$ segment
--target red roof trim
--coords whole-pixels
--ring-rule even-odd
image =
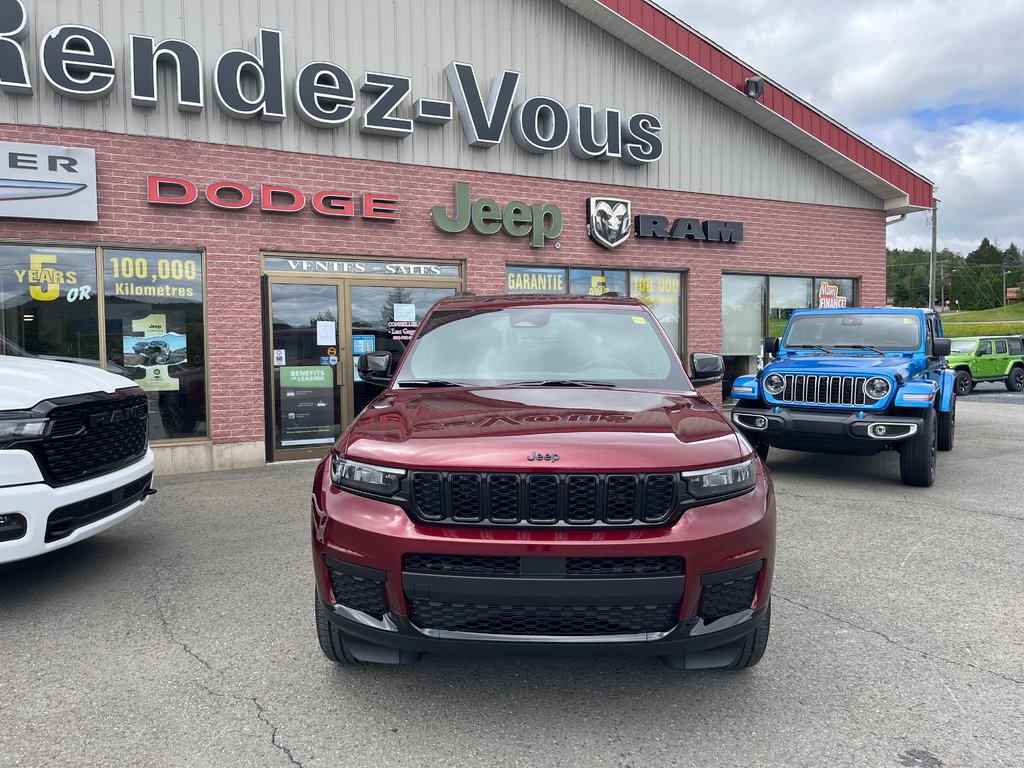
[[[930,183],[847,130],[772,83],[766,80],[761,102],[765,106],[827,145],[908,194],[911,207],[932,208],[933,187]],[[743,92],[746,78],[758,74],[727,53],[679,23],[674,17],[645,0],[597,0],[602,4],[721,80]]]

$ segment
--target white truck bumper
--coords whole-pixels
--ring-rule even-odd
[[[24,534],[12,540],[0,541],[0,564],[31,557],[67,546],[107,529],[137,512],[147,502],[147,495],[126,504],[118,495],[121,490],[152,473],[154,464],[153,450],[148,448],[145,456],[134,464],[111,473],[69,485],[54,488],[42,482],[29,482],[25,484],[0,487],[0,517],[20,515],[26,523]],[[103,496],[111,492],[111,497],[105,508],[113,510],[103,516],[74,528],[71,532],[52,541],[46,542],[47,519],[55,510],[96,498],[98,507],[103,510]]]

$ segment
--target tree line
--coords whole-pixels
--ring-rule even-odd
[[[1004,249],[984,237],[979,246],[965,256],[947,249],[937,252],[935,277],[936,281],[935,295],[937,304],[944,300],[951,310],[981,310],[1002,306],[1004,279],[1007,287],[1024,287],[1024,257],[1016,244],[1012,243]],[[886,248],[888,298],[896,306],[927,306],[930,250],[921,248],[909,250]]]

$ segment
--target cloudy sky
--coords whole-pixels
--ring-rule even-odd
[[[756,70],[933,181],[939,202],[939,246],[966,254],[986,237],[1004,247],[1013,242],[1024,248],[1024,4],[1018,0],[908,0],[899,4],[884,0],[860,0],[856,4],[802,0],[657,0],[658,4]],[[930,217],[919,212],[887,230],[889,247],[930,247]]]

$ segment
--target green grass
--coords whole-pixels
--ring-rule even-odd
[[[943,319],[943,332],[945,337],[950,338],[985,336],[999,336],[1024,335],[1024,322],[1000,322],[978,323],[952,323]]]
[[[957,312],[947,312],[942,315],[943,325],[954,323],[1008,321],[1015,321],[1024,322],[1024,301],[988,310]]]
[[[947,312],[942,315],[943,333],[949,338],[996,335],[1024,335],[1024,301],[1006,306],[987,310],[963,312]]]

